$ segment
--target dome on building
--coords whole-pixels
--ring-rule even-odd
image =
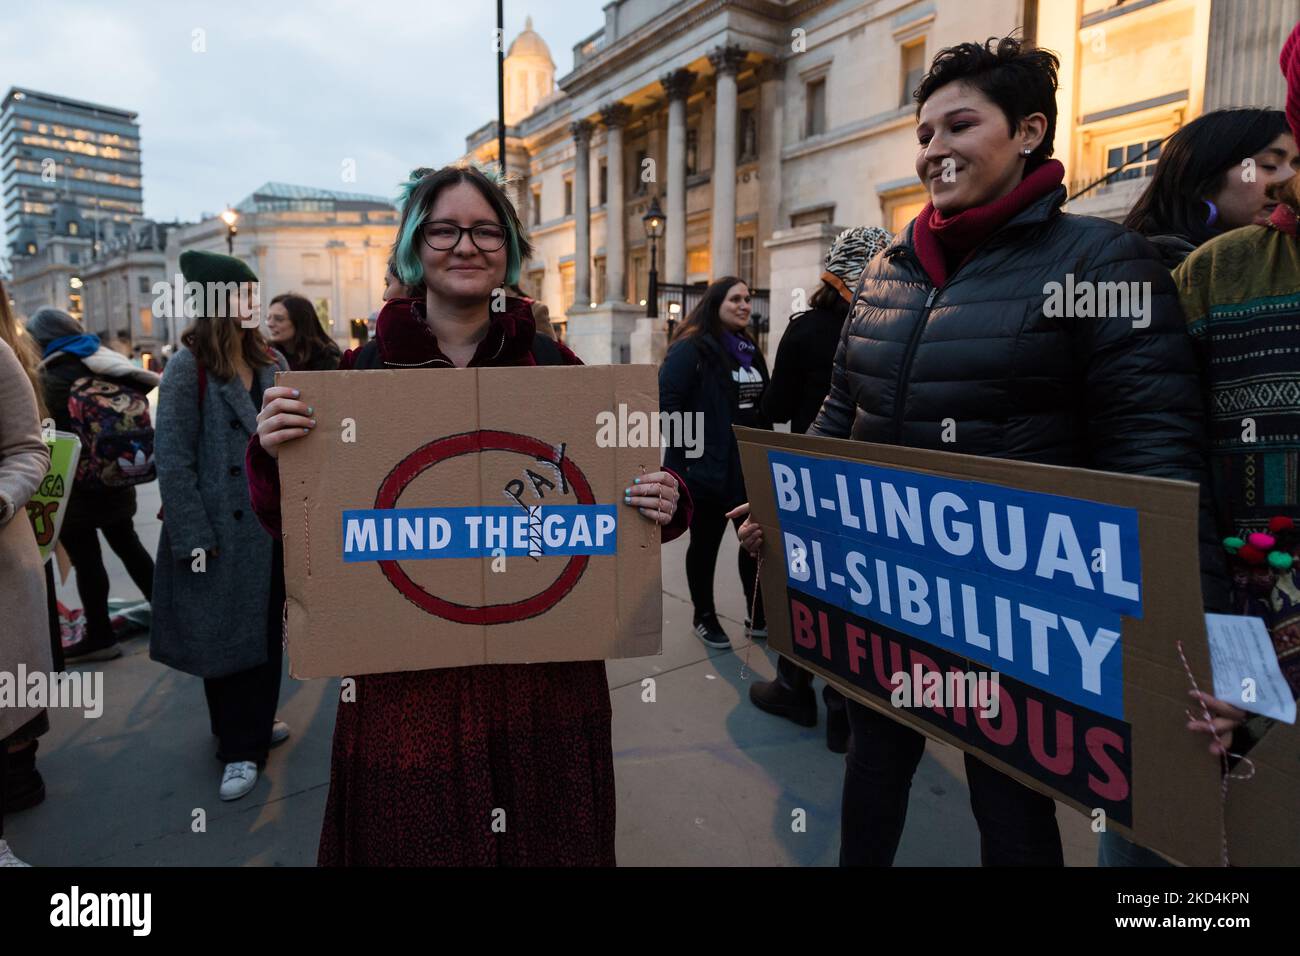
[[[541,36],[534,31],[531,16],[526,18],[525,28],[515,39],[511,44],[506,57],[522,56],[527,57],[540,57],[552,63],[549,48]]]
[[[507,126],[514,126],[534,111],[538,104],[550,96],[555,89],[555,66],[545,42],[532,28],[532,19],[528,16],[524,30],[515,38],[504,61],[505,85],[505,119]]]

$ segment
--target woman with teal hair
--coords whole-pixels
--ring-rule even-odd
[[[610,697],[603,660],[457,667],[357,677],[355,702],[339,704],[319,862],[324,865],[613,865],[615,804]],[[527,301],[499,294],[515,283],[531,248],[501,183],[475,167],[418,170],[404,187],[394,263],[402,284],[425,283],[424,298],[392,298],[378,316],[375,340],[344,355],[340,369],[579,365],[579,359],[564,346],[538,335]],[[254,509],[271,534],[280,535],[278,452],[286,440],[316,440],[309,396],[283,386],[269,390],[246,460]],[[628,479],[627,505],[661,526],[665,541],[686,530],[691,510],[676,475],[661,471]],[[504,811],[505,831],[494,832],[492,820]]]

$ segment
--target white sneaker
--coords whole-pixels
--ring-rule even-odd
[[[7,867],[26,867],[30,868],[30,864],[25,863],[16,857],[5,840],[0,839],[0,868]]]
[[[278,719],[274,721],[270,738],[270,746],[275,746],[286,740],[290,735],[290,726],[285,722]]]
[[[249,761],[227,763],[219,791],[220,799],[224,801],[232,801],[242,797],[252,790],[258,780],[258,773],[256,763]]]

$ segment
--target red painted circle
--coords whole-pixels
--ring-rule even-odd
[[[431,594],[412,581],[395,559],[377,562],[385,577],[405,598],[428,613],[459,623],[479,625],[509,623],[537,616],[552,608],[575,586],[587,567],[589,555],[573,555],[554,582],[541,592],[516,602],[479,606],[457,604]],[[544,461],[553,461],[554,449],[538,439],[505,431],[482,430],[444,437],[421,446],[396,465],[380,485],[375,501],[375,509],[392,509],[410,482],[429,468],[443,461],[466,454],[493,451],[513,452]],[[584,473],[566,456],[560,469],[579,504],[594,505],[596,501]]]

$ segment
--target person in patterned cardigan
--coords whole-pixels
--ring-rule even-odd
[[[1231,231],[1200,246],[1173,273],[1192,336],[1202,357],[1209,406],[1212,472],[1219,529],[1234,553],[1233,605],[1236,612],[1264,618],[1292,692],[1300,696],[1300,538],[1293,525],[1300,524],[1300,236],[1296,227],[1300,210],[1300,175],[1271,187],[1270,196],[1279,202],[1265,227],[1254,225]],[[1281,66],[1288,83],[1287,118],[1296,139],[1300,141],[1300,28],[1298,24],[1282,50]],[[1225,746],[1239,721],[1226,714],[1215,720],[1216,748]]]

